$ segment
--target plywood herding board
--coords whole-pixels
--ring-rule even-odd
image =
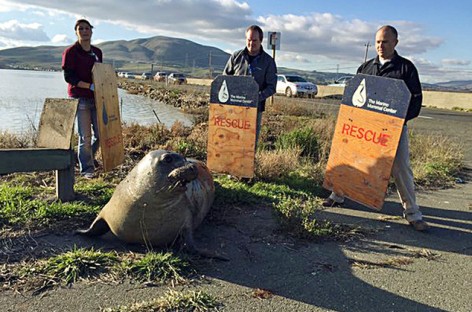
[[[78,103],[78,99],[66,99],[46,98],[43,109],[41,114],[39,126],[39,132],[37,146],[42,148],[59,149],[71,149],[71,139],[73,134],[74,124]]]
[[[254,174],[255,147],[257,112],[257,108],[253,107],[245,107],[230,105],[214,104],[210,104],[209,115],[209,126],[207,156],[207,165],[213,172],[227,173],[237,177],[253,178]]]
[[[103,163],[104,171],[108,171],[123,163],[124,159],[124,150],[119,103],[116,74],[113,68],[110,64],[95,63],[92,71],[93,79],[95,86],[95,98],[99,128],[99,133],[100,145]]]
[[[383,204],[393,163],[404,123],[404,119],[341,104],[339,112],[323,186],[328,189],[374,209],[380,210]]]

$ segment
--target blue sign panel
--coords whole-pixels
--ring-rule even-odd
[[[411,94],[403,80],[369,75],[358,74],[351,79],[345,88],[343,97],[342,104],[372,111],[404,119],[406,116],[411,96]]]
[[[259,89],[258,85],[252,76],[234,76],[220,75],[211,83],[210,103],[215,104],[233,105],[247,107],[258,107]]]

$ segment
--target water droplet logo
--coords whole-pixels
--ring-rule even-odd
[[[104,124],[107,125],[108,123],[108,114],[107,114],[105,102],[103,102],[102,107],[102,119]]]
[[[366,101],[366,90],[365,79],[363,79],[357,88],[352,97],[352,101],[353,105],[357,107],[361,107],[365,105]]]
[[[229,98],[229,94],[226,82],[226,80],[224,80],[220,88],[218,95],[218,99],[221,103],[225,103],[227,102]]]

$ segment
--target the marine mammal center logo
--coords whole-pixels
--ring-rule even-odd
[[[354,93],[352,97],[352,104],[357,107],[361,107],[365,105],[367,101],[366,92],[366,85],[365,78],[364,78],[359,85]]]
[[[225,103],[228,101],[229,97],[229,93],[227,85],[226,80],[223,80],[223,82],[218,93],[218,98],[219,102],[224,103]]]

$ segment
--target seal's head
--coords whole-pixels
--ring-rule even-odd
[[[198,177],[198,171],[195,164],[189,161],[183,156],[177,153],[164,150],[158,150],[148,153],[131,172],[127,179],[131,179],[137,184],[135,189],[139,192],[144,191],[144,189],[153,189],[157,192],[165,191],[165,194],[171,194],[175,192],[185,192],[187,183],[194,180]]]

